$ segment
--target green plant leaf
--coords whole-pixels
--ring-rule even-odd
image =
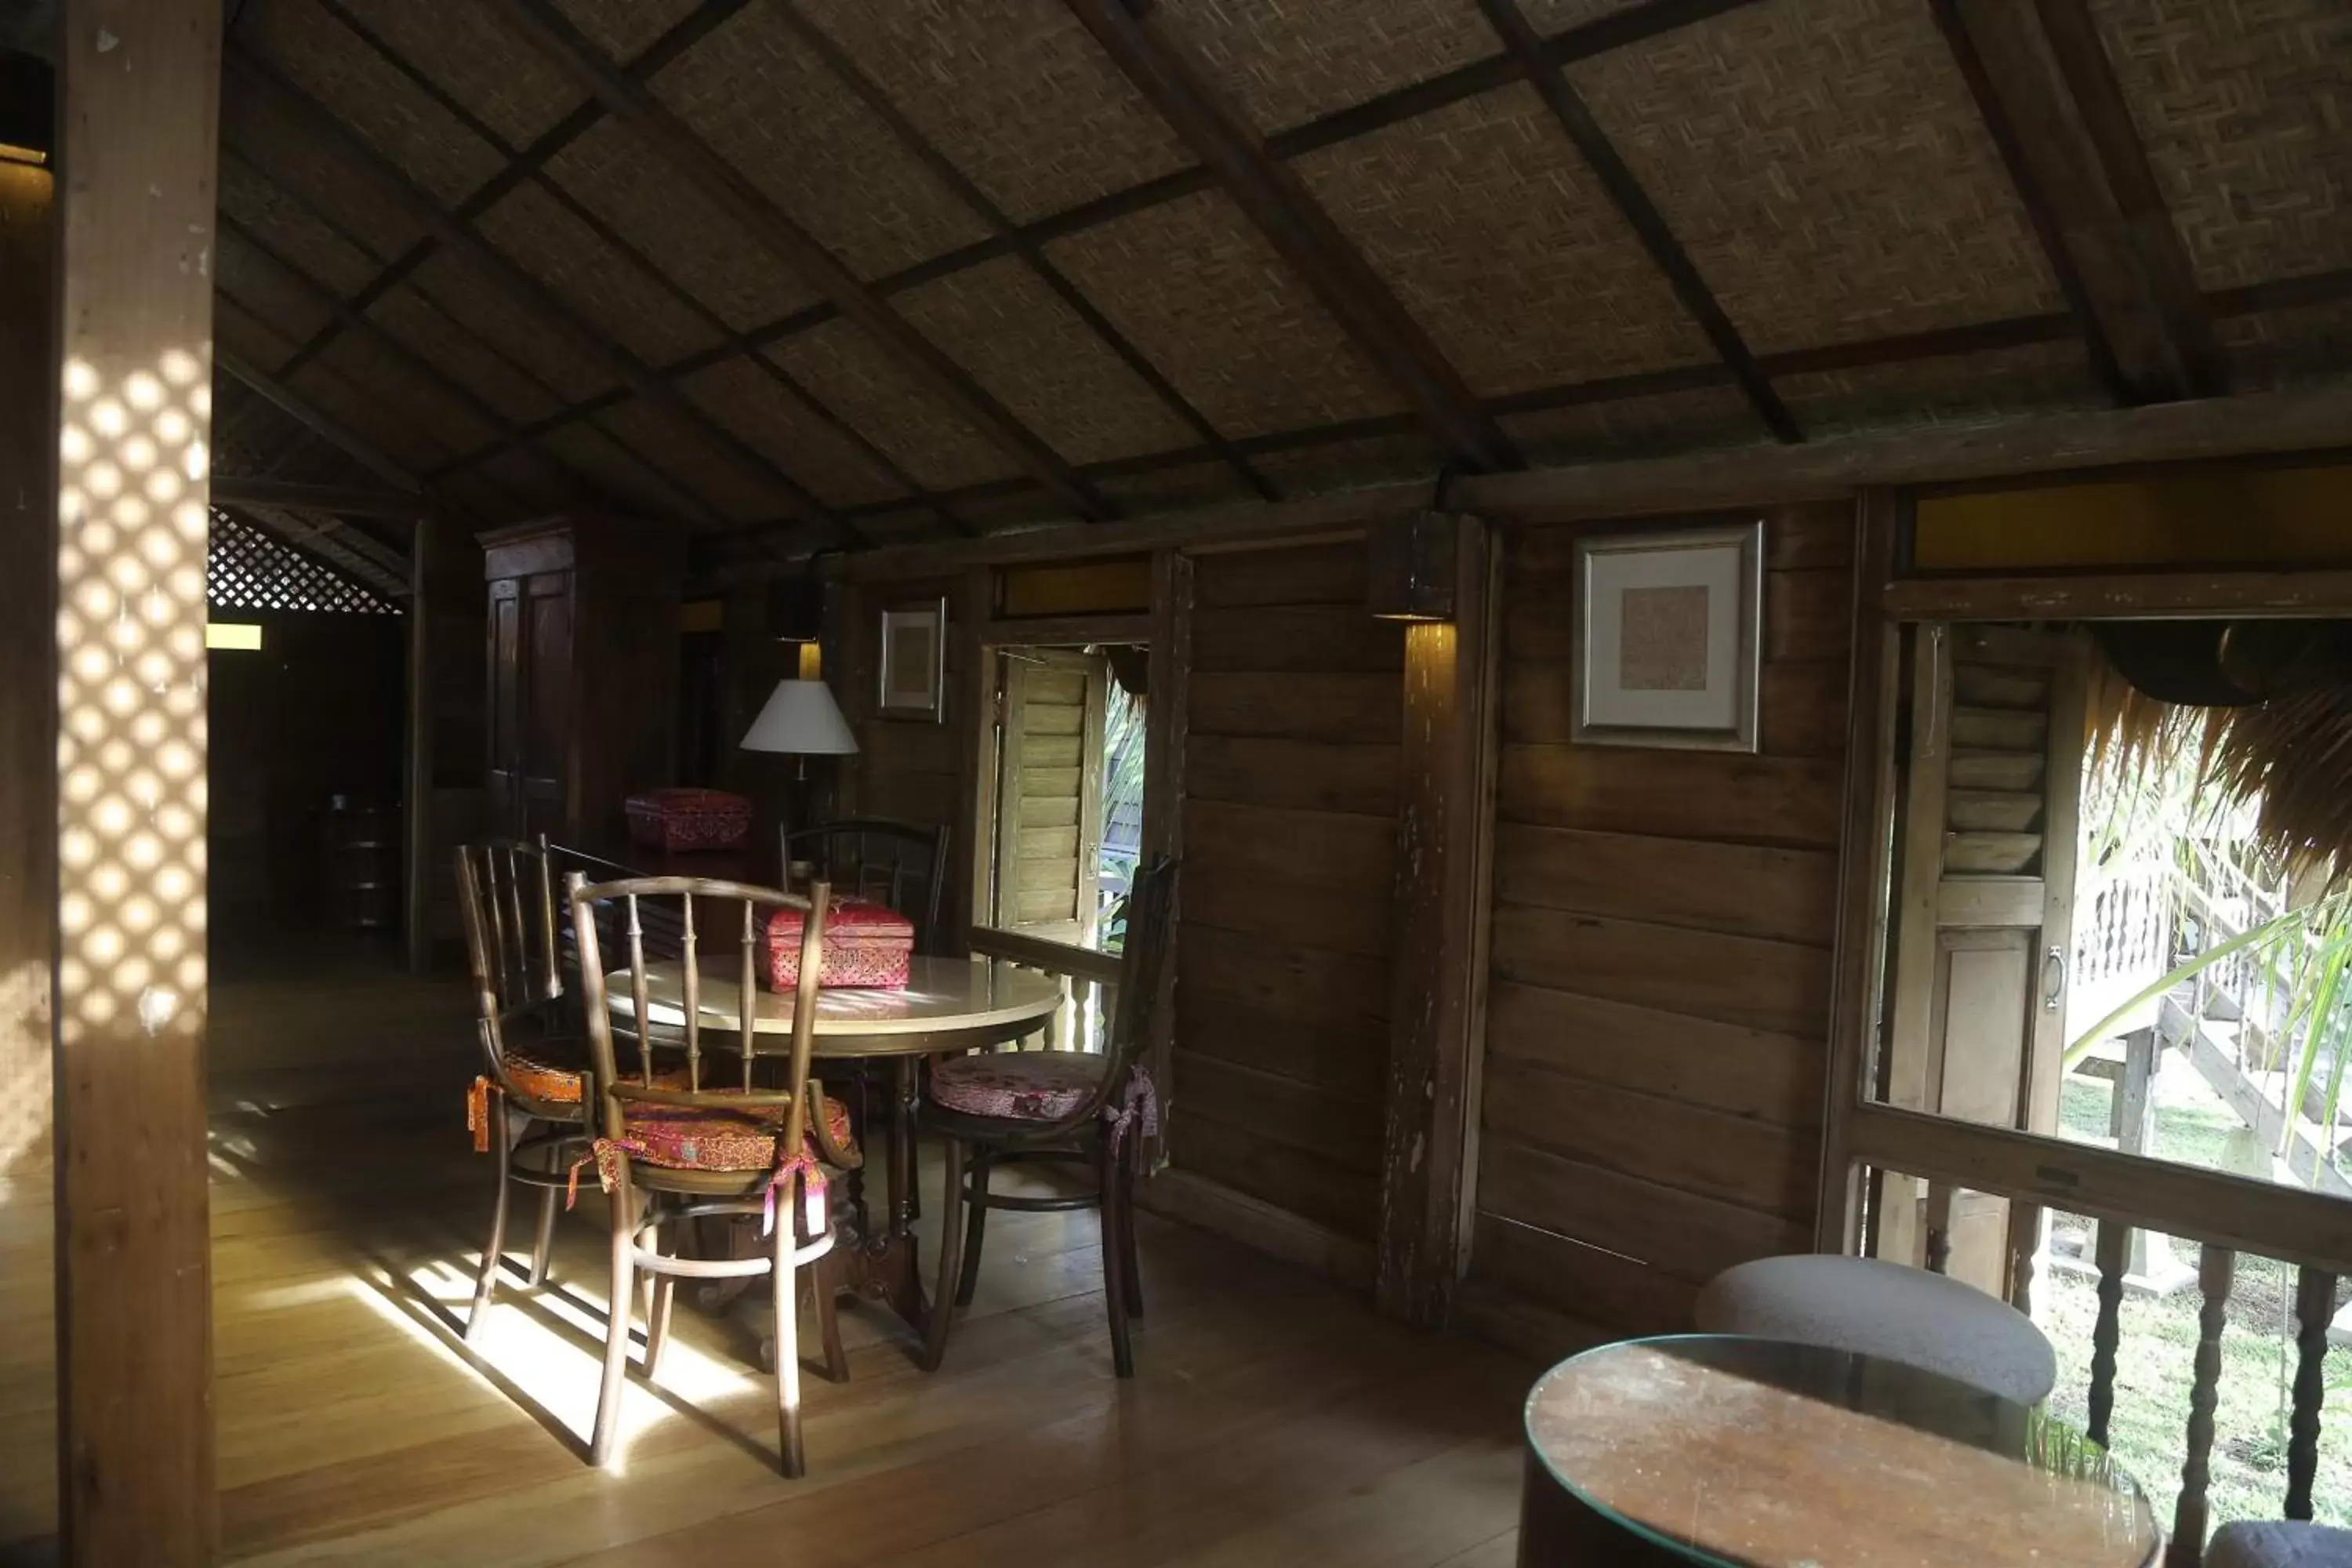
[[[2285,931],[2302,929],[2307,918],[2305,910],[2288,910],[2192,958],[2122,1003],[2066,1047],[2063,1059],[2063,1069],[2071,1071],[2120,1021],[2135,1010],[2235,953],[2263,944]]]

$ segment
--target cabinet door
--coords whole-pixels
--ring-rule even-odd
[[[550,572],[524,579],[520,602],[520,790],[523,833],[569,837],[573,829],[571,804],[574,718],[572,711],[573,578],[571,572]]]
[[[522,775],[523,656],[521,582],[513,578],[490,582],[488,629],[488,721],[487,760],[488,823],[492,832],[509,836],[520,835],[523,826]]]

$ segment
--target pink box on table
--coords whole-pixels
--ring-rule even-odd
[[[830,900],[824,927],[820,986],[905,989],[908,984],[914,937],[913,924],[906,916],[878,901],[846,896]],[[768,984],[778,992],[797,989],[803,915],[798,909],[779,909],[770,915],[766,929]]]

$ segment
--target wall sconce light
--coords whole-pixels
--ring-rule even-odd
[[[1426,509],[1378,521],[1369,530],[1367,607],[1374,617],[1408,622],[1447,622],[1454,616],[1460,514]]]

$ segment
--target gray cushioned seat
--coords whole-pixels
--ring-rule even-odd
[[[2243,1521],[2224,1524],[2211,1538],[2203,1559],[2205,1568],[2352,1568],[2352,1531],[2305,1522]]]
[[[2025,1315],[1980,1290],[1940,1275],[1885,1261],[1830,1255],[1794,1255],[1759,1259],[1726,1270],[1703,1289],[1694,1312],[1700,1331],[1777,1339],[1864,1353],[1934,1371],[2024,1405],[2037,1405],[2047,1397],[2055,1381],[2055,1355],[2047,1339]]]

